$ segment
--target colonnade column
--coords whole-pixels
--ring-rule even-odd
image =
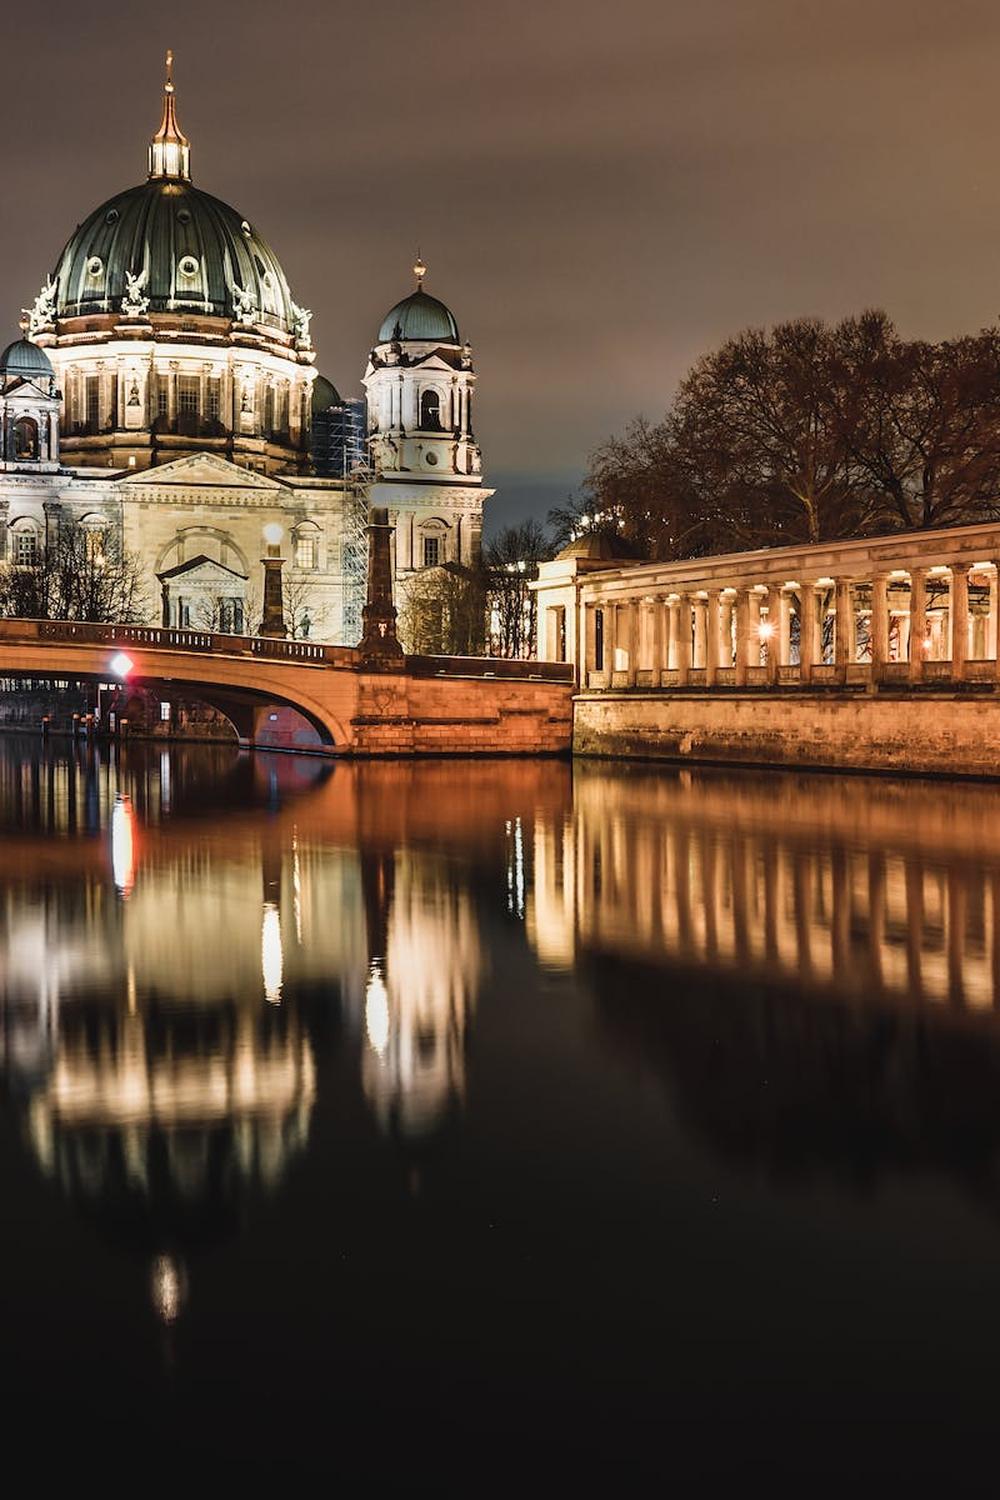
[[[719,663],[720,625],[719,594],[717,590],[710,590],[705,604],[706,630],[705,643],[705,686],[712,686],[716,682]]]
[[[780,640],[781,629],[780,624],[782,591],[780,586],[770,585],[767,591],[767,620],[768,628],[765,638],[765,656],[766,678],[768,685],[776,685],[779,680]]]
[[[622,644],[627,656],[625,687],[636,687],[640,620],[640,603],[633,600],[624,604],[625,616],[625,630]]]
[[[800,679],[801,683],[811,683],[818,650],[818,594],[817,585],[810,583],[804,583],[801,588],[800,640],[799,645]]]
[[[697,596],[691,600],[694,627],[693,638],[693,654],[691,664],[695,669],[705,668],[706,663],[707,603],[704,598]]]
[[[676,615],[676,661],[679,685],[686,685],[689,681],[692,658],[692,601],[689,595],[681,594],[678,601]]]
[[[679,619],[680,609],[679,599],[675,597],[668,601],[666,608],[667,616],[666,659],[666,666],[669,671],[677,668],[678,664]]]
[[[838,578],[835,583],[835,629],[834,656],[835,674],[838,682],[846,682],[848,665],[854,654],[854,628],[852,587],[849,579]]]
[[[735,655],[735,682],[737,686],[745,686],[747,682],[750,628],[750,589],[742,588],[737,591],[736,606]]]
[[[998,604],[998,565],[994,561],[989,578],[989,596],[986,636],[986,657],[996,659],[998,654],[997,608]]]
[[[910,568],[910,617],[908,651],[909,657],[909,681],[914,682],[922,680],[925,657],[926,617],[927,591],[926,586],[926,570],[922,568]]]
[[[596,609],[593,603],[585,602],[581,612],[582,629],[581,634],[582,638],[577,651],[580,686],[586,688],[589,684],[589,676],[596,668]]]
[[[889,658],[888,581],[887,574],[877,573],[872,576],[872,606],[870,624],[871,637],[872,681],[877,682],[884,677],[884,668]]]
[[[719,665],[723,668],[730,668],[733,664],[733,627],[734,601],[733,590],[720,592],[720,612],[719,635],[720,640],[719,655]]]
[[[791,608],[792,600],[791,595],[785,590],[781,590],[779,597],[777,643],[777,659],[780,666],[790,666],[791,652]]]
[[[965,674],[965,664],[968,653],[968,580],[969,568],[967,564],[954,564],[951,569],[950,609],[951,627],[951,674],[953,678],[962,678]]]
[[[617,625],[617,604],[609,603],[604,605],[603,614],[603,669],[606,676],[608,687],[612,687],[615,664]]]

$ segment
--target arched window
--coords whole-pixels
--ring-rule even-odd
[[[106,521],[96,514],[83,517],[80,524],[83,535],[86,562],[93,566],[103,566],[106,558]]]
[[[31,417],[22,417],[14,425],[13,433],[14,451],[13,456],[16,461],[37,459],[39,455],[39,436],[37,422]]]
[[[422,392],[420,423],[421,430],[428,431],[441,431],[440,395],[435,389],[427,389]]]
[[[442,521],[432,520],[422,524],[419,531],[419,546],[417,565],[427,568],[436,567],[447,561],[446,553],[445,538],[446,527]]]
[[[38,562],[40,547],[40,533],[36,525],[29,521],[21,521],[12,528],[13,545],[12,550],[12,561],[19,566],[33,566]]]
[[[302,570],[316,570],[319,565],[319,531],[314,522],[305,522],[296,529],[294,535],[294,550],[295,568]]]

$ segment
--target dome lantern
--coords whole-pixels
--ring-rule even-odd
[[[166,76],[164,86],[163,113],[159,129],[150,142],[148,156],[148,175],[150,180],[163,178],[190,181],[190,144],[179,128],[177,121],[174,84],[172,78],[173,54],[171,49],[166,52]]]

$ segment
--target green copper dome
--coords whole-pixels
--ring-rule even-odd
[[[8,345],[0,355],[0,381],[27,380],[51,382],[54,378],[54,369],[44,350],[29,340],[22,337]]]
[[[397,341],[422,340],[459,345],[460,341],[456,320],[445,304],[421,290],[417,290],[392,308],[381,323],[377,343]]]
[[[179,177],[160,176],[121,193],[101,205],[74,231],[61,255],[52,278],[55,285],[55,313],[58,321],[114,313],[131,318],[151,313],[222,317],[249,324],[260,324],[294,336],[299,330],[299,318],[283,270],[264,238],[236,210]]]

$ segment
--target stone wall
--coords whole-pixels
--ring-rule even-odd
[[[576,700],[573,745],[579,755],[700,762],[1000,777],[1000,692],[992,690],[877,691],[831,691],[620,693],[583,694]]]
[[[416,677],[399,674],[361,675],[357,707],[351,723],[353,752],[361,754],[559,754],[569,752],[572,726],[572,687],[569,683],[453,677]]]

